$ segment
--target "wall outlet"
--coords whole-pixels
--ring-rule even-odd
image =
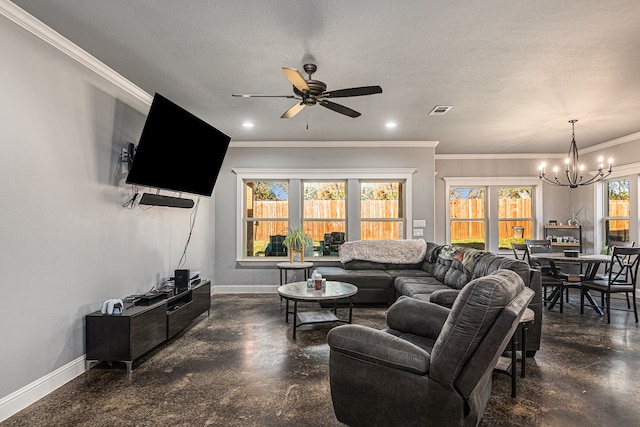
[[[423,229],[414,229],[413,232],[413,236],[416,237],[420,237],[424,235],[423,233]]]

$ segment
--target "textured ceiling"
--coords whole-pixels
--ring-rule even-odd
[[[365,0],[357,1],[283,0],[256,1],[88,0],[14,0],[15,3],[149,93],[157,91],[232,136],[233,140],[286,141],[324,140],[347,141],[438,141],[437,154],[542,153],[565,153],[572,133],[567,120],[577,118],[576,139],[581,149],[640,131],[640,1],[632,0],[455,1]],[[281,71],[282,66],[301,69],[307,61],[319,65],[314,78],[325,82],[330,90],[369,85],[381,85],[383,94],[333,100],[363,114],[355,120],[318,106],[307,107],[294,119],[280,119],[281,114],[292,106],[295,100],[280,98],[234,98],[231,93],[292,94],[292,87]],[[428,116],[435,105],[453,105],[445,116]],[[399,127],[389,130],[383,125],[392,119]],[[240,126],[245,120],[256,124],[251,130]]]

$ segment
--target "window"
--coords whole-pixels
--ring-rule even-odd
[[[314,255],[320,256],[324,255],[331,256],[338,256],[338,248],[346,239],[346,181],[303,181],[303,224],[305,232],[313,239]]]
[[[289,227],[289,210],[288,195],[289,185],[288,181],[244,181],[244,191],[245,207],[244,211],[245,237],[245,256],[251,257],[260,256],[285,256],[286,252],[282,245],[282,241]]]
[[[533,187],[499,187],[498,192],[498,246],[500,250],[511,250],[511,243],[524,243],[526,239],[532,239],[533,233],[532,198]]]
[[[403,181],[370,182],[360,181],[360,240],[396,240],[405,238],[403,195]]]
[[[287,169],[233,168],[236,178],[236,210],[238,218],[236,230],[236,260],[240,262],[277,263],[289,257],[282,243],[289,228],[303,227],[314,243],[305,249],[305,258],[310,257],[338,257],[338,246],[349,240],[358,240],[362,229],[371,229],[385,237],[396,239],[401,235],[412,235],[412,200],[408,195],[412,194],[412,178],[416,171],[412,168],[340,169]],[[377,197],[386,199],[393,207],[391,211],[383,215],[379,213],[368,214],[362,219],[360,213],[361,183],[370,183],[380,186]],[[367,227],[362,227],[361,221],[372,223]],[[393,224],[388,232],[384,231],[389,224]]]
[[[528,238],[535,239],[542,235],[542,224],[540,220],[543,216],[542,195],[542,186],[537,177],[444,177],[445,185],[445,214],[449,219],[444,237],[452,244],[482,249],[493,252],[511,252],[511,242],[523,241]]]
[[[607,181],[605,191],[604,216],[605,244],[608,245],[610,241],[630,241],[630,181],[626,179]]]
[[[480,249],[485,249],[486,245],[485,237],[486,223],[487,219],[485,216],[485,201],[486,189],[483,187],[454,187],[449,190],[450,243],[455,245]]]

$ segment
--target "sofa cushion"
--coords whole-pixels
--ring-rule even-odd
[[[354,260],[343,263],[344,270],[385,270],[387,264],[383,263],[361,260]]]
[[[402,277],[432,277],[433,275],[423,270],[419,269],[389,269],[384,271],[388,274],[393,278]]]
[[[450,289],[449,287],[443,284],[433,277],[400,277],[395,279],[394,285],[399,294],[413,297],[418,294],[428,294],[441,289]]]
[[[403,333],[399,331],[392,329],[384,329],[383,331],[398,337],[413,344],[430,353],[436,340],[429,338],[418,335],[407,333]]]
[[[320,267],[316,269],[326,280],[341,281],[355,285],[360,289],[391,289],[393,285],[393,278],[384,271],[382,270],[345,270],[339,267]]]
[[[440,289],[436,290],[429,295],[429,301],[442,306],[450,308],[452,306],[460,292],[459,290],[447,288],[448,289]]]
[[[434,268],[434,276],[446,285],[454,289],[462,289],[472,278],[473,271],[475,264],[487,252],[469,248],[463,248],[447,245],[440,249]]]
[[[427,247],[425,257],[422,263],[421,269],[430,273],[433,274],[434,268],[438,255],[440,251],[444,245],[437,244],[432,242],[427,242]]]
[[[517,273],[521,278],[526,286],[530,286],[530,275],[531,269],[528,263],[524,261],[510,258],[508,258],[491,253],[488,253],[475,263],[473,271],[472,279],[485,276],[499,269],[508,269]]]

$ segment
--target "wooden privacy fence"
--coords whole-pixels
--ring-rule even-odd
[[[305,221],[305,232],[315,240],[323,240],[324,234],[334,231],[345,231],[346,205],[345,200],[313,200],[304,202],[304,218],[319,221]],[[269,240],[269,236],[279,234],[287,234],[287,221],[282,221],[278,218],[288,218],[289,208],[287,201],[254,201],[251,217],[258,219],[259,226],[254,224],[254,240]],[[401,213],[399,204],[397,200],[368,200],[360,202],[361,215],[363,219],[399,218]],[[370,238],[375,235],[386,236],[397,236],[399,232],[398,220],[387,223],[380,223],[376,225],[377,232],[372,235],[369,226],[366,235]]]
[[[346,204],[344,200],[317,200],[304,202],[304,218],[325,220],[321,221],[306,221],[304,230],[315,240],[321,240],[325,234],[334,231],[345,231]],[[478,221],[451,221],[451,236],[457,239],[484,239],[485,226],[483,220],[485,215],[484,200],[480,199],[450,200],[450,218],[455,219],[478,219]],[[286,220],[282,221],[278,218],[288,218],[289,208],[287,201],[254,201],[252,217],[261,219],[258,226],[254,226],[254,240],[269,240],[269,235],[286,234],[288,225]],[[362,219],[398,218],[402,216],[398,200],[368,200],[361,202],[361,215]],[[499,198],[498,213],[500,218],[532,218],[531,199]],[[375,238],[394,238],[404,232],[399,225],[402,221],[394,221],[386,223],[378,223],[373,227],[364,226],[364,239]],[[531,220],[500,220],[499,225],[499,236],[505,238],[516,237],[513,227],[518,226],[524,227],[523,234],[525,238],[533,236]],[[629,200],[610,200],[609,205],[609,215],[613,217],[629,217]],[[627,230],[628,220],[611,220],[608,225],[610,231]]]
[[[608,238],[615,240],[629,240],[629,231],[630,223],[628,219],[624,220],[609,220],[607,226]],[[629,200],[609,200],[609,217],[629,217],[630,213],[630,207]]]
[[[450,218],[469,220],[477,219],[477,221],[451,221],[451,236],[453,240],[484,240],[485,232],[485,201],[482,199],[473,199],[461,200],[457,199],[455,200],[450,200]],[[499,218],[506,218],[498,222],[499,232],[499,236],[503,238],[526,238],[532,236],[532,222],[529,220],[508,220],[507,218],[532,218],[532,210],[531,199],[519,198],[500,198],[498,204],[498,214]],[[515,231],[514,227],[523,227],[521,236],[519,229]]]

